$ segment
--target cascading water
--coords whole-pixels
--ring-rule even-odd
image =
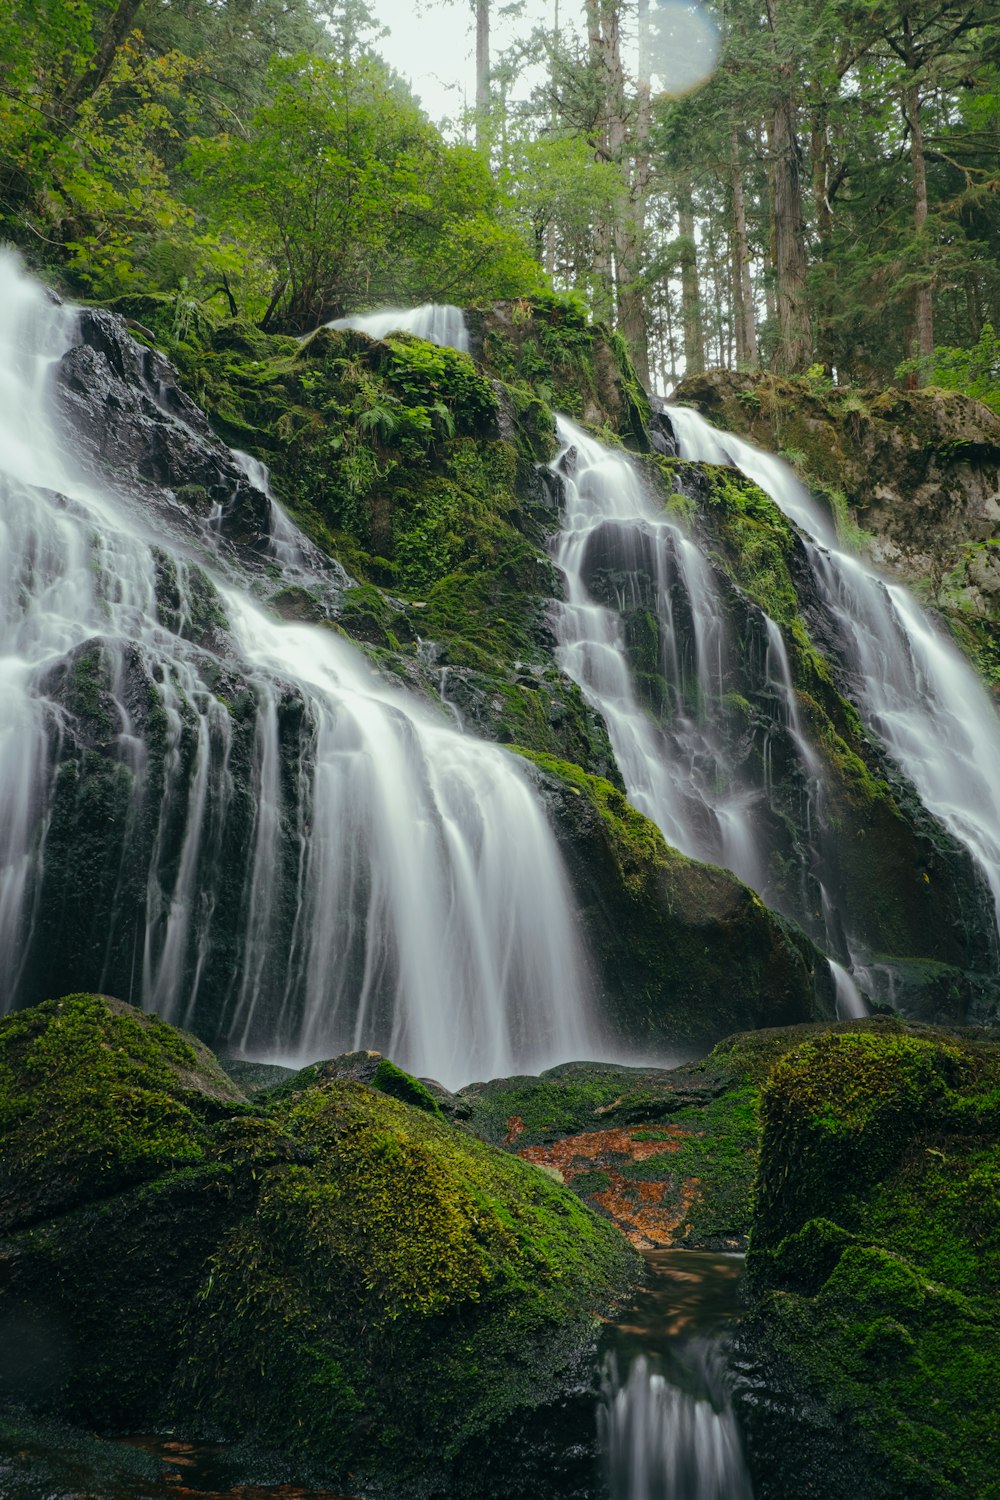
[[[153,517],[127,489],[86,477],[56,397],[54,378],[78,334],[77,314],[53,304],[8,255],[0,260],[0,496],[0,603],[0,960],[4,1003],[10,1007],[75,987],[111,990],[251,1053],[305,1057],[366,1045],[389,1051],[405,1066],[450,1082],[539,1067],[596,1050],[567,884],[556,845],[525,771],[503,750],[465,737],[374,675],[358,651],[328,628],[277,623],[249,596],[260,580],[243,574],[213,525],[173,526],[174,499]],[[316,559],[285,517],[270,542],[310,568]]]
[[[724,659],[725,627],[713,578],[695,544],[652,503],[630,463],[560,416],[557,430],[563,448],[552,466],[564,479],[563,529],[556,542],[555,559],[566,580],[566,600],[556,605],[555,623],[559,662],[603,716],[631,800],[660,826],[668,842],[693,857],[727,865],[750,884],[762,885],[761,857],[745,812],[750,795],[734,772],[725,789],[718,788],[718,768],[729,760],[719,710],[727,686]],[[621,613],[629,603],[650,609],[663,626],[661,666],[670,697],[656,715],[639,699],[630,669]],[[595,598],[592,585],[599,586],[604,603]]]
[[[561,451],[551,467],[562,477],[563,528],[555,544],[555,559],[566,580],[566,599],[554,606],[559,661],[603,717],[631,801],[657,823],[669,843],[693,858],[726,866],[774,906],[811,925],[814,937],[832,953],[848,956],[833,925],[816,856],[799,850],[799,900],[771,888],[771,858],[787,822],[779,813],[769,771],[772,741],[783,735],[789,740],[807,836],[818,789],[818,760],[800,724],[784,642],[776,624],[758,610],[752,620],[757,637],[736,653],[718,580],[695,541],[650,496],[627,457],[604,446],[564,418],[557,419]],[[732,720],[732,696],[743,702],[752,692],[770,729],[758,755],[752,757]],[[666,698],[643,692],[632,662],[645,655],[649,680],[665,684]]]
[[[608,1332],[598,1423],[611,1500],[752,1500],[752,1490],[732,1398],[732,1385],[727,1364],[726,1326],[736,1314],[736,1289],[743,1258],[674,1250],[649,1255],[652,1280],[623,1325]]]
[[[383,309],[334,320],[324,326],[336,329],[352,329],[366,333],[373,339],[382,339],[395,332],[410,333],[431,343],[465,352],[469,351],[469,339],[462,310],[454,305],[428,303],[411,309]]]
[[[841,661],[850,690],[868,724],[917,791],[925,806],[972,855],[990,891],[1000,927],[1000,722],[978,678],[955,647],[933,630],[906,589],[879,576],[871,567],[838,548],[833,526],[785,463],[733,435],[720,433],[693,409],[671,406],[667,413],[685,459],[735,466],[757,483],[807,536],[807,553],[820,598],[840,648]]]

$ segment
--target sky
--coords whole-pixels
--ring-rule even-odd
[[[370,0],[372,11],[389,33],[376,45],[379,52],[408,82],[433,120],[458,122],[475,95],[475,46],[473,0]],[[654,90],[678,95],[698,86],[711,75],[718,57],[719,33],[708,8],[697,0],[652,0],[651,66]],[[490,49],[494,60],[515,38],[528,36],[536,26],[553,27],[558,2],[561,28],[582,28],[583,0],[519,0],[519,4],[493,2]],[[528,69],[514,95],[526,96],[539,77],[537,70]],[[626,43],[627,63],[632,48]]]
[[[473,9],[470,0],[421,0],[419,11],[413,0],[370,0],[371,8],[381,24],[389,28],[389,34],[376,44],[377,50],[409,83],[432,119],[439,122],[447,117],[458,121],[465,106],[475,100],[475,42]],[[525,35],[536,24],[553,22],[553,0],[526,0],[520,18],[504,18],[499,12],[503,7],[496,5],[491,30],[491,44],[494,55],[508,45],[515,35]],[[563,14],[582,8],[562,1]]]

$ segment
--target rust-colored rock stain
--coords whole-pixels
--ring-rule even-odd
[[[568,1185],[580,1174],[601,1171],[609,1179],[606,1187],[584,1195],[608,1214],[638,1249],[668,1248],[677,1242],[679,1229],[686,1222],[691,1205],[700,1194],[700,1179],[636,1179],[625,1175],[629,1167],[678,1150],[681,1142],[692,1133],[680,1125],[657,1126],[658,1140],[644,1131],[620,1127],[570,1136],[551,1144],[523,1148],[518,1155],[534,1164],[559,1171]],[[516,1121],[523,1130],[523,1122],[513,1116],[507,1125],[510,1133]]]

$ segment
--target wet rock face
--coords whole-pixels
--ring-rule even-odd
[[[80,342],[64,356],[56,372],[60,402],[77,442],[76,454],[95,474],[112,475],[122,491],[156,507],[170,506],[173,521],[184,520],[190,529],[201,529],[212,517],[224,537],[248,550],[262,545],[269,533],[270,501],[247,477],[228,450],[213,434],[205,417],[180,388],[175,372],[162,355],[136,344],[117,315],[101,310],[87,310],[80,314]]]
[[[602,1015],[607,1018],[609,1049],[620,1053],[624,1047],[645,1056],[675,1049],[707,1047],[737,1028],[786,1025],[834,1014],[827,962],[801,930],[771,911],[728,871],[689,859],[668,847],[654,824],[635,809],[614,785],[544,756],[534,756],[543,790],[563,849],[584,931],[598,963]]]
[[[960,645],[963,623],[987,635],[992,659],[1000,652],[1000,560],[1000,420],[984,404],[952,391],[932,390],[878,392],[837,388],[821,394],[798,382],[775,376],[715,371],[685,379],[677,391],[677,401],[698,408],[706,417],[772,451],[786,451],[809,482],[841,495],[868,536],[865,550],[877,565],[921,588],[957,628]]]

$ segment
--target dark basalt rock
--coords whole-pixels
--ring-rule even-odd
[[[651,413],[648,425],[650,443],[653,453],[672,458],[678,456],[679,446],[667,412],[655,410]]]
[[[213,434],[204,416],[180,387],[175,372],[163,356],[134,342],[120,317],[102,310],[86,310],[80,314],[80,342],[62,358],[56,373],[60,404],[76,439],[76,456],[95,473],[113,476],[120,490],[156,508],[169,506],[172,521],[198,531],[215,515],[220,533],[244,552],[263,546],[270,529],[270,501],[248,478],[227,448]]]

